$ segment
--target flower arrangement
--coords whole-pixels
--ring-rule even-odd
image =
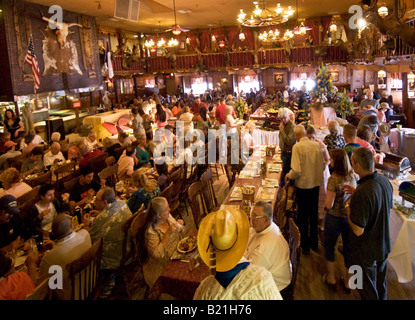
[[[316,70],[316,83],[317,83],[316,87],[314,91],[314,95],[318,97],[322,98],[323,95],[330,93],[332,93],[333,89],[333,85],[332,81],[331,76],[327,71],[326,68],[323,63],[322,64],[318,72]]]
[[[336,113],[340,114],[343,119],[346,115],[354,114],[352,99],[346,94],[346,89],[344,89],[344,92],[339,95],[338,94],[338,99],[336,103],[336,109],[335,107]]]
[[[238,117],[238,118],[243,119],[243,117],[248,111],[251,107],[252,106],[248,106],[247,101],[242,99],[241,94],[238,94],[238,97],[234,105],[234,109],[236,114]]]

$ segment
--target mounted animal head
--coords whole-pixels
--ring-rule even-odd
[[[55,26],[54,31],[56,35],[57,40],[60,46],[60,49],[64,47],[67,41],[67,37],[69,33],[73,33],[75,32],[70,32],[69,29],[70,27],[77,26],[86,29],[91,29],[92,27],[93,26],[87,27],[86,27],[78,23],[71,23],[59,22],[48,18],[44,16],[42,12],[40,12],[43,20]]]
[[[407,8],[405,2],[395,2],[395,6],[394,11],[396,14],[391,14],[384,18],[381,17],[378,12],[377,5],[378,0],[371,0],[369,5],[364,5],[363,7],[364,11],[363,16],[365,20],[369,23],[373,24],[383,35],[389,35],[395,37],[399,36],[402,40],[404,42],[411,47],[415,47],[415,28],[411,27],[402,20],[403,17]]]

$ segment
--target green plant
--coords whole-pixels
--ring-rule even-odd
[[[234,105],[234,109],[236,114],[238,117],[238,118],[243,119],[244,114],[246,114],[251,107],[251,104],[249,107],[246,101],[242,99],[241,94],[238,94],[238,97]]]
[[[346,93],[346,89],[344,89],[344,92],[338,95],[338,99],[336,103],[336,109],[335,107],[336,113],[339,113],[342,117],[348,115],[353,114],[354,112],[353,108],[353,104],[352,100],[348,97]]]

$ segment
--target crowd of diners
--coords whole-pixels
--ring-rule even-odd
[[[99,142],[95,132],[71,142],[61,141],[59,132],[51,133],[51,141],[44,141],[36,132],[24,134],[24,125],[11,109],[5,112],[4,129],[0,139],[0,181],[2,186],[0,200],[0,299],[22,299],[49,275],[47,271],[51,265],[65,265],[77,259],[103,236],[101,267],[104,278],[100,297],[104,299],[109,297],[117,279],[117,269],[121,263],[123,233],[121,227],[143,204],[146,209],[140,216],[140,227],[136,239],[140,246],[136,258],[146,284],[149,288],[154,284],[174,252],[179,241],[189,229],[180,217],[173,218],[167,199],[159,195],[168,186],[170,171],[168,165],[155,163],[154,150],[158,144],[168,141],[175,158],[184,157],[188,160],[194,157],[189,145],[200,141],[185,142],[184,154],[175,154],[178,138],[170,120],[184,121],[185,131],[201,128],[207,138],[208,129],[218,124],[225,126],[228,133],[238,132],[234,107],[238,95],[212,90],[200,95],[187,94],[176,96],[153,95],[124,102],[121,107],[131,109],[130,132],[119,131],[117,139],[108,137]],[[322,278],[328,286],[334,286],[338,280],[349,291],[349,266],[359,264],[363,271],[363,289],[358,289],[363,299],[386,299],[386,263],[390,247],[388,219],[392,203],[392,186],[386,178],[375,171],[374,164],[384,156],[378,147],[383,137],[379,132],[379,124],[387,121],[393,104],[385,97],[375,97],[369,89],[364,100],[355,92],[349,92],[350,96],[365,112],[357,125],[346,124],[341,132],[338,121],[333,120],[328,123],[329,134],[321,141],[317,140],[314,128],[298,123],[296,116],[304,101],[311,98],[305,92],[287,87],[268,96],[265,89],[240,95],[248,102],[250,114],[267,101],[277,100],[283,103],[278,115],[281,121],[279,132],[282,166],[280,188],[287,184],[295,185],[298,211],[297,224],[301,234],[302,255],[323,253],[326,261]],[[272,208],[268,202],[256,202],[249,216],[237,210],[222,210],[210,213],[203,221],[198,231],[190,229],[190,234],[199,233],[198,244],[201,257],[215,273],[204,280],[196,291],[195,299],[282,299],[292,277],[288,243],[274,220]],[[45,172],[68,160],[77,162],[79,179],[70,190],[56,193],[54,185],[48,183],[40,186],[36,201],[24,216],[20,215],[16,199],[33,189],[25,182],[28,177]],[[119,200],[115,186],[108,186],[89,165],[90,159],[108,152],[107,166],[118,163],[118,178],[126,183],[125,193],[129,201]],[[11,256],[19,250],[29,250],[34,247],[32,239],[43,239],[41,251],[33,250],[26,256],[25,271],[14,272]],[[345,263],[342,277],[336,280],[334,247],[341,235]],[[247,134],[242,139],[250,153],[243,155],[247,160],[253,149],[252,132],[256,126],[250,120],[245,126]],[[69,299],[70,288],[68,272],[63,267],[65,284],[62,290],[56,289],[55,299]],[[82,220],[83,228],[78,232],[73,231],[72,217],[77,207],[83,209]],[[7,160],[18,157],[22,160],[20,171]],[[323,250],[319,250],[318,232],[323,232]],[[213,264],[207,253],[216,252]],[[156,133],[159,128],[165,128],[162,135]],[[207,167],[200,166],[199,177]],[[152,166],[156,169],[151,171],[145,169]]]

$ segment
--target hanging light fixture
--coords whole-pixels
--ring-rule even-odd
[[[178,45],[178,40],[174,38],[171,38],[168,43],[167,46],[169,47],[173,47]]]
[[[279,31],[277,30],[269,30],[268,32],[264,31],[264,32],[259,34],[258,37],[262,42],[273,42],[281,40],[279,37]]]
[[[294,13],[294,11],[290,5],[286,11],[281,6],[279,2],[276,9],[272,10],[265,8],[265,1],[263,0],[261,5],[257,2],[253,2],[255,8],[252,15],[248,18],[242,8],[237,16],[237,20],[240,24],[244,26],[251,27],[270,26],[280,24],[286,22]]]
[[[240,41],[244,41],[245,39],[245,34],[241,31],[239,34],[239,39]]]
[[[222,39],[221,41],[219,41],[218,45],[220,48],[224,48],[226,44],[225,43]]]
[[[148,48],[156,46],[155,45],[155,44],[153,40],[153,39],[148,40],[150,41],[146,40],[144,45]]]
[[[383,6],[382,4],[380,8],[379,6],[378,13],[382,18],[386,18],[384,17],[388,16],[388,9],[384,3]]]
[[[165,45],[165,41],[162,37],[157,43],[157,47],[163,47]]]

